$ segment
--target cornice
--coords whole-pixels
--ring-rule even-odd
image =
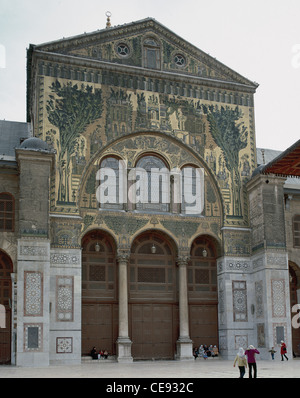
[[[156,79],[166,80],[202,86],[208,86],[214,88],[218,88],[237,91],[238,90],[248,93],[254,94],[256,91],[256,86],[244,84],[236,82],[200,77],[165,71],[152,70],[145,68],[127,65],[122,65],[105,61],[96,60],[77,56],[61,54],[38,50],[35,50],[33,55],[36,60],[40,60],[65,64],[71,66],[102,70],[130,75],[134,75]]]

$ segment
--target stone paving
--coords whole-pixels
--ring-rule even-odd
[[[150,378],[155,379],[162,378],[179,380],[189,378],[199,379],[212,378],[239,378],[239,371],[237,367],[233,368],[233,361],[220,359],[213,359],[205,360],[201,358],[196,360],[186,362],[172,361],[138,361],[128,364],[124,364],[102,360],[96,361],[85,362],[79,365],[73,365],[65,366],[59,365],[42,368],[33,368],[9,366],[0,366],[0,378],[96,378],[108,379],[113,378],[117,379],[130,378]],[[300,378],[300,359],[291,359],[288,361],[281,361],[279,358],[274,360],[257,360],[257,378]],[[248,378],[248,368],[245,377]]]

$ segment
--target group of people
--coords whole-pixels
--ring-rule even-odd
[[[108,355],[108,351],[106,350],[102,351],[104,350],[97,351],[95,346],[94,348],[93,346],[93,349],[91,351],[91,355],[92,359],[100,359],[102,358],[107,359],[109,354]]]
[[[240,373],[240,378],[243,378],[245,374],[248,365],[249,371],[249,378],[256,378],[257,376],[256,354],[261,354],[253,345],[250,345],[246,351],[241,347],[240,347],[238,352],[235,358],[233,366],[235,367],[237,363]],[[281,340],[280,354],[281,352],[281,360],[284,361],[284,359],[289,360],[286,354],[287,352],[286,344]],[[270,351],[272,360],[274,360],[274,355],[276,352],[273,346]]]
[[[216,345],[212,346],[214,345],[206,346],[208,345],[200,345],[199,347],[195,347],[193,351],[193,355],[195,359],[195,360],[199,357],[206,359],[209,357],[215,358],[213,357],[218,357],[219,353],[218,349]]]

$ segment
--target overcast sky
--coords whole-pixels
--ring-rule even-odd
[[[300,138],[299,120],[300,116],[300,0],[150,0],[60,0],[0,0],[0,119],[26,122],[26,50],[30,44],[39,44],[105,28],[107,10],[112,13],[111,21],[113,26],[124,24],[150,17],[154,18],[180,36],[242,75],[260,85],[255,96],[256,134],[257,147],[284,150]]]

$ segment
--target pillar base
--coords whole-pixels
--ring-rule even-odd
[[[193,353],[193,344],[192,340],[188,337],[181,337],[177,340],[176,344],[177,348],[176,359],[177,360],[183,361],[194,360]]]
[[[119,337],[116,343],[117,343],[117,351],[118,349],[117,356],[117,361],[120,362],[125,363],[129,363],[133,362],[133,359],[131,355],[131,348],[132,342],[129,338]]]

